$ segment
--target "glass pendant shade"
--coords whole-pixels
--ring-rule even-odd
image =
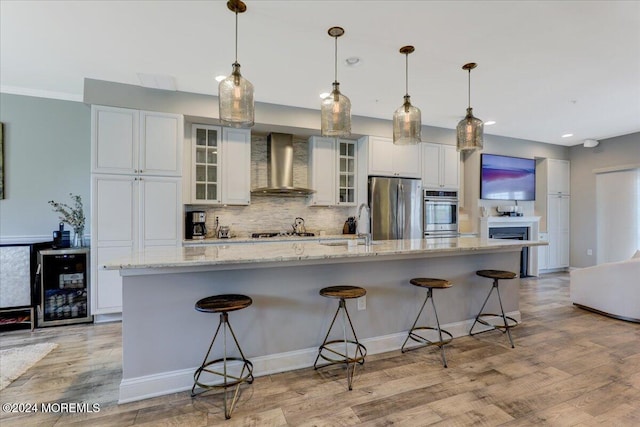
[[[328,34],[335,39],[334,62],[334,76],[333,89],[330,95],[324,98],[321,103],[321,135],[329,137],[338,137],[349,136],[351,133],[351,103],[348,97],[342,94],[339,89],[339,83],[337,77],[337,39],[344,34],[344,29],[340,27],[332,27],[328,30]]]
[[[411,105],[410,100],[410,96],[406,94],[404,104],[394,112],[393,119],[393,142],[397,145],[409,145],[421,142],[421,113],[420,109]]]
[[[219,115],[222,125],[238,128],[251,128],[254,124],[254,85],[241,75],[238,59],[238,14],[246,12],[247,8],[245,3],[240,0],[227,0],[227,8],[231,11],[235,13],[235,60],[232,66],[232,73],[218,84],[219,111]]]
[[[411,105],[410,98],[408,91],[408,55],[415,51],[414,46],[404,46],[398,51],[405,56],[405,78],[406,92],[403,105],[394,112],[393,119],[393,143],[396,145],[413,145],[421,142],[421,113],[420,109]]]
[[[470,103],[470,97],[471,89],[470,78],[471,70],[477,67],[477,63],[468,63],[463,65],[462,69],[468,71],[468,95],[469,103],[466,116],[458,124],[456,129],[457,137],[457,151],[471,151],[483,148],[483,122],[479,119],[474,117]]]
[[[218,87],[219,101],[219,111],[220,119],[223,125],[238,128],[248,128],[254,126],[254,89],[253,84],[243,77],[240,72],[240,64],[234,62],[232,74],[220,82]]]
[[[351,133],[351,103],[348,97],[339,92],[339,82],[333,82],[333,90],[331,94],[322,100],[321,105],[321,132],[322,136],[334,137],[349,136]]]
[[[457,151],[471,151],[483,148],[483,122],[479,119],[473,116],[471,107],[467,108],[467,116],[459,122],[457,126]]]

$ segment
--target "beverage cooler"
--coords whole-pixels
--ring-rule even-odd
[[[80,248],[76,249],[50,250],[38,251],[38,271],[40,278],[40,302],[38,306],[38,326],[48,326],[63,325],[75,323],[92,322],[93,318],[90,312],[89,279],[89,248]]]

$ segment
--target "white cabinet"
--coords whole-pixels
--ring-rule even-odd
[[[315,206],[355,206],[357,202],[357,141],[314,136],[309,139],[309,165],[310,187],[316,191],[312,195],[310,205]]]
[[[251,185],[250,177],[251,157],[251,136],[250,129],[223,128],[222,149],[222,174],[221,178],[222,190],[222,203],[233,205],[249,205]]]
[[[368,139],[368,175],[391,176],[396,176],[414,178],[421,178],[421,167],[420,144],[410,145],[394,145],[392,139],[370,136]]]
[[[217,204],[246,205],[250,204],[250,187],[251,137],[250,130],[246,129],[224,128],[216,126],[193,124],[191,139],[191,160],[190,164],[191,174],[191,196],[188,201],[194,204]]]
[[[537,246],[538,254],[538,270],[544,270],[548,269],[548,261],[549,253],[548,246]],[[544,242],[548,242],[548,233],[539,233],[539,240]]]
[[[422,143],[422,186],[426,189],[450,189],[454,190],[460,188],[460,157],[455,146],[429,143]]]
[[[570,257],[570,234],[569,230],[570,216],[570,196],[560,195],[549,195],[548,200],[547,223],[549,244],[548,249],[548,268],[553,269],[569,267]]]
[[[181,176],[182,163],[183,117],[180,115],[101,106],[92,106],[92,173],[130,174],[173,176]]]
[[[129,255],[134,251],[156,247],[179,247],[182,240],[182,210],[178,208],[181,201],[181,179],[173,177],[139,176],[108,174],[93,174],[92,179],[92,249],[91,253],[92,283],[93,290],[92,312],[97,315],[122,311],[122,281],[118,271],[104,270],[101,266],[106,262]]]
[[[548,194],[557,194],[570,195],[570,162],[566,160],[551,159],[547,159],[547,189]]]
[[[99,316],[122,312],[122,281],[118,271],[102,269],[105,263],[130,255],[133,251],[158,247],[179,247],[182,241],[182,179],[183,119],[180,115],[92,105],[92,142],[91,223],[92,313]]]

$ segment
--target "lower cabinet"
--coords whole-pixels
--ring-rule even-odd
[[[549,195],[547,207],[547,225],[549,246],[548,247],[548,269],[556,269],[569,267],[570,259],[570,235],[569,231],[570,211],[570,196],[562,195]]]
[[[101,265],[128,256],[134,251],[154,247],[173,247],[181,245],[182,231],[181,178],[119,175],[104,175],[92,176],[92,240],[91,244],[92,292],[92,313],[96,315],[122,312],[122,281],[118,270],[104,270]]]
[[[544,270],[548,269],[548,259],[549,255],[548,246],[537,246],[538,254],[538,270]],[[541,241],[548,242],[548,233],[539,233],[539,240]]]

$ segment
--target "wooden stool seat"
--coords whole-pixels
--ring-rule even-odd
[[[509,271],[497,270],[480,270],[475,273],[479,276],[494,279],[511,279],[516,278],[517,274]]]
[[[195,309],[198,311],[208,313],[220,313],[234,311],[246,308],[252,304],[252,299],[248,296],[236,294],[225,294],[223,295],[219,295],[211,296],[198,300],[195,305]]]
[[[451,287],[453,285],[448,280],[432,278],[415,278],[410,280],[410,284],[421,287],[428,288],[437,288],[442,289]]]
[[[349,299],[358,298],[366,295],[366,289],[356,286],[332,286],[330,287],[326,287],[320,290],[319,294],[324,297],[345,299]]]

